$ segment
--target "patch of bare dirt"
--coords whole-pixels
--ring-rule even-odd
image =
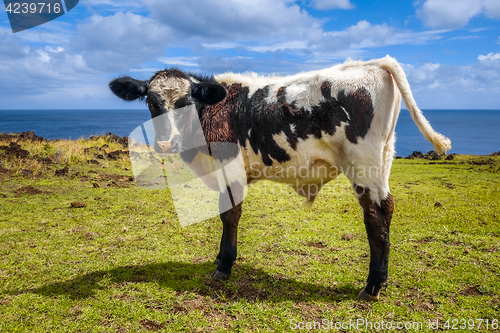
[[[499,248],[492,247],[490,248],[485,248],[481,249],[481,252],[496,253],[500,251]]]
[[[3,298],[5,299],[0,299],[0,305],[7,305],[11,304],[12,300],[8,298]]]
[[[54,164],[54,160],[53,159],[49,157],[44,157],[46,158],[40,158],[38,161],[45,164],[49,165]]]
[[[288,254],[292,255],[309,256],[310,254],[306,252],[295,249],[291,250],[283,249],[282,252]],[[270,251],[270,249],[265,249],[264,248],[265,252]]]
[[[17,197],[19,197],[25,194],[35,195],[36,194],[50,194],[50,192],[43,191],[35,188],[31,186],[27,186],[19,188],[15,192]]]
[[[427,244],[432,242],[436,242],[439,241],[434,239],[428,238],[424,238],[419,240],[414,240],[414,242],[421,244]]]
[[[116,187],[129,187],[130,183],[134,181],[134,178],[130,176],[114,174],[102,174],[97,177],[99,181],[109,181],[111,182],[107,185],[109,186]],[[97,182],[96,183],[100,185],[101,187],[101,183]],[[97,185],[92,185],[95,186]]]
[[[307,246],[312,247],[321,248],[325,248],[326,246],[326,244],[325,243],[321,241],[317,242],[312,242],[310,241],[306,243]]]
[[[141,325],[146,329],[152,331],[159,331],[165,328],[165,324],[161,323],[157,323],[157,322],[146,319],[144,319],[140,321]]]
[[[115,181],[132,181],[134,180],[133,177],[125,175],[111,174],[102,174],[97,177],[101,180],[108,181],[110,180]]]
[[[63,169],[60,169],[55,171],[55,175],[59,177],[67,176],[69,171],[69,169],[66,165]]]
[[[84,232],[83,234],[82,232],[82,237],[88,240],[92,240],[98,237],[99,235],[98,233],[92,232]]]
[[[0,175],[6,175],[10,173],[10,170],[6,169],[7,168],[0,167]]]
[[[115,150],[117,151],[110,152],[106,155],[108,159],[115,160],[117,160],[120,156],[128,154],[126,153],[128,152],[121,150]]]
[[[488,165],[495,165],[496,163],[494,159],[491,158],[487,160],[472,160],[468,162],[469,164],[481,166]]]
[[[362,302],[358,302],[353,305],[353,308],[365,311],[369,311],[372,310],[372,303]]]
[[[121,156],[125,155],[129,155],[127,150],[118,150],[112,151],[108,153],[106,149],[110,146],[106,144],[104,145],[100,147],[95,147],[85,148],[84,151],[85,154],[90,154],[94,151],[94,157],[98,159],[103,159],[118,160]]]
[[[182,306],[186,308],[186,309],[190,311],[197,310],[203,311],[207,310],[207,306],[206,305],[203,297],[202,296],[199,296],[195,299],[185,300],[182,302]]]
[[[468,287],[460,292],[461,295],[466,296],[474,296],[483,295],[483,292],[480,291],[480,287],[476,285],[469,285]]]
[[[434,310],[436,306],[432,300],[425,299],[420,301],[419,301],[414,304],[413,308],[418,311],[430,311]]]
[[[228,332],[233,331],[232,321],[235,319],[235,316],[224,311],[215,308],[210,311],[204,313],[204,317],[208,318],[209,322],[212,322],[212,327],[207,327],[203,329],[203,332],[212,332],[216,330],[220,331],[221,328]]]

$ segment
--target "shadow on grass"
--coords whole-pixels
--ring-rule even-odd
[[[273,275],[245,264],[235,266],[231,277],[227,282],[213,281],[210,277],[216,266],[210,263],[193,264],[178,262],[166,262],[141,265],[119,267],[108,270],[96,271],[67,281],[48,284],[42,287],[17,291],[7,291],[1,294],[17,295],[27,293],[33,293],[50,297],[65,295],[73,299],[81,299],[92,297],[97,291],[116,288],[133,283],[154,283],[158,285],[181,293],[188,292],[196,293],[202,296],[219,297],[223,294],[226,300],[234,300],[243,298],[249,301],[261,300],[284,301],[318,301],[329,302],[350,299],[357,299],[358,288],[351,284],[332,286],[301,282],[278,275]]]

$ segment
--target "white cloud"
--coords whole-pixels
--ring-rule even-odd
[[[286,42],[273,44],[272,44],[252,46],[247,46],[246,48],[251,51],[258,52],[274,52],[282,50],[298,50],[305,49],[309,47],[307,41],[294,40]]]
[[[12,35],[21,42],[26,43],[34,43],[45,44],[60,45],[68,42],[76,33],[74,26],[69,23],[53,20],[35,28],[36,29],[29,29],[25,30],[20,33],[13,34],[11,29],[9,28],[0,27],[0,34]]]
[[[89,66],[100,70],[111,71],[123,71],[135,66],[139,63],[154,60],[163,54],[165,50],[176,38],[171,29],[150,18],[135,14],[118,12],[113,15],[105,17],[97,15],[92,16],[88,22],[77,26],[78,36],[72,40],[71,44],[73,49],[78,52],[82,52],[85,60]]]
[[[491,53],[486,56],[478,56],[480,61],[471,66],[456,66],[444,64],[432,63],[428,63],[418,68],[404,67],[413,92],[418,103],[421,108],[446,108],[451,109],[456,108],[461,109],[466,108],[475,109],[496,107],[500,102],[500,54],[495,54]]]
[[[198,63],[200,71],[206,73],[211,73],[236,72],[245,72],[251,70],[256,62],[246,57],[240,57],[210,56],[206,56],[208,57],[203,57],[198,60]]]
[[[491,28],[487,27],[482,27],[484,28],[479,28],[471,29],[470,32],[475,33],[476,33],[488,30]]]
[[[358,22],[355,26],[352,26],[348,28],[347,32],[351,41],[351,46],[361,48],[368,47],[374,47],[386,44],[388,39],[394,35],[394,29],[385,23],[381,25],[373,25],[367,21],[363,20]]]
[[[167,65],[188,66],[193,67],[197,67],[198,65],[197,61],[200,57],[161,57],[157,60]]]
[[[496,0],[426,0],[423,4],[417,11],[418,16],[423,20],[426,25],[432,28],[437,28],[456,29],[467,25],[470,19],[480,14],[484,14],[488,17],[494,19],[500,19],[500,1]]]
[[[244,45],[242,43],[232,42],[220,42],[216,43],[202,43],[202,47],[207,48],[205,49],[218,50],[232,49],[236,48],[241,47]]]
[[[10,29],[4,29],[0,28],[0,59],[3,61],[0,61],[0,66],[2,66],[2,62],[10,61],[10,60],[22,58],[25,56],[29,48],[23,45],[22,40],[18,36],[14,35]]]
[[[266,52],[274,52],[284,50],[300,50],[305,49],[310,47],[307,41],[303,40],[293,40],[285,42],[275,43],[266,44],[264,43],[256,45],[247,43],[237,43],[233,42],[223,43],[205,43],[201,45],[205,48],[212,50],[222,50],[239,48],[249,50],[249,51],[265,53]]]
[[[483,0],[484,10],[487,17],[492,18],[496,18],[496,19],[500,18],[500,1],[496,0]]]
[[[151,74],[161,70],[165,68],[161,68],[157,67],[159,68],[133,68],[128,71],[132,73],[138,73],[136,72],[142,73],[142,72]]]
[[[416,32],[403,30],[399,31],[385,23],[379,25],[375,25],[365,20],[363,20],[341,31],[334,31],[324,32],[321,40],[315,43],[305,40],[292,39],[283,42],[267,43],[263,42],[256,44],[253,42],[225,42],[205,43],[201,44],[204,49],[219,51],[229,49],[236,49],[245,50],[262,53],[270,53],[293,54],[300,57],[309,64],[319,64],[324,63],[326,67],[330,65],[332,60],[342,60],[348,57],[353,58],[360,58],[366,53],[365,49],[378,48],[390,45],[422,45],[437,40],[441,39],[443,34],[450,30],[439,30]],[[207,66],[209,61],[202,67],[207,69],[219,67]],[[228,64],[229,57],[223,57],[223,63]],[[245,68],[249,67],[247,63],[237,67]],[[252,65],[250,69],[254,70]]]
[[[0,56],[0,70],[2,74],[0,81],[1,101],[2,107],[7,107],[8,103],[4,100],[15,99],[19,103],[26,103],[25,96],[43,95],[52,90],[56,91],[62,88],[78,87],[85,80],[95,80],[95,75],[99,73],[92,70],[87,67],[82,57],[78,55],[68,53],[64,50],[53,49],[47,47],[30,50],[22,57],[13,59]],[[36,106],[28,106],[24,106],[36,108]]]
[[[401,31],[396,33],[393,37],[388,40],[388,45],[424,45],[430,42],[442,39],[443,37],[442,35],[450,31],[451,30],[433,30],[431,31],[414,32],[412,31]]]
[[[499,60],[500,58],[500,53],[496,53],[494,54],[493,52],[486,55],[480,55],[478,56],[478,60],[483,61],[490,61]]]
[[[324,33],[323,48],[339,51],[345,49],[353,49],[374,48],[392,45],[422,45],[434,40],[442,39],[442,34],[449,30],[439,30],[418,32],[408,31],[399,31],[385,23],[380,25],[373,25],[369,22],[364,20],[342,31],[328,32]]]
[[[343,49],[335,51],[329,50],[321,50],[312,52],[310,59],[306,61],[307,64],[316,64],[312,69],[318,69],[330,67],[335,63],[339,63],[344,61],[348,58],[353,59],[361,59],[365,53],[365,51],[360,49]]]
[[[85,3],[90,5],[93,6],[107,6],[120,8],[122,11],[124,7],[142,7],[141,3],[135,0],[86,0]]]
[[[251,40],[273,38],[280,38],[288,39],[292,37],[314,41],[320,38],[322,31],[318,22],[305,11],[290,0],[228,0],[224,1],[198,0],[195,5],[184,0],[143,0],[151,11],[151,17],[170,27],[185,38],[200,37],[207,39],[213,42],[233,40]]]
[[[312,5],[317,9],[323,10],[334,9],[353,9],[354,5],[348,0],[312,0]]]
[[[386,51],[381,47],[392,45],[422,45],[439,39],[450,30],[412,31],[399,29],[386,23],[375,24],[362,20],[341,31],[323,32],[319,21],[298,6],[296,0],[229,0],[222,2],[199,0],[194,6],[183,0],[143,0],[143,3],[126,0],[127,7],[146,5],[151,12],[151,17],[129,12],[115,12],[122,4],[116,0],[87,0],[87,4],[97,5],[104,10],[76,25],[65,26],[64,22],[53,21],[42,27],[13,35],[9,29],[0,27],[0,102],[3,108],[29,103],[46,107],[108,107],[137,107],[137,104],[124,104],[113,97],[107,88],[111,72],[122,74],[129,71],[139,78],[145,79],[164,66],[186,66],[200,72],[211,73],[230,71],[241,72],[252,70],[262,73],[274,73],[289,74],[331,66],[333,61],[340,62],[347,58],[373,58]],[[425,101],[423,107],[464,107],[468,103],[482,103],[472,107],[486,107],[499,104],[500,88],[500,52],[478,56],[478,63],[472,66],[451,66],[444,64],[428,64],[418,67],[404,66],[418,101]],[[500,17],[500,0],[475,0],[480,3],[480,13],[492,18]],[[451,22],[471,19],[472,10],[455,10],[452,4],[442,10],[452,12]],[[316,8],[341,8],[342,3],[352,5],[350,1],[315,0]],[[190,56],[167,57],[164,52],[172,46],[191,50]],[[439,27],[439,17],[431,7],[427,8]],[[421,0],[426,3],[451,3],[451,1]],[[311,0],[301,0],[312,5]]]

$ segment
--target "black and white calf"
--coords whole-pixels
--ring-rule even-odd
[[[216,181],[204,180],[209,187],[233,198],[236,203],[242,202],[244,185],[263,179],[289,184],[311,205],[322,186],[342,172],[350,179],[362,209],[370,248],[370,263],[367,284],[358,297],[364,300],[377,300],[381,289],[387,282],[390,240],[389,233],[394,204],[389,188],[389,176],[394,153],[395,131],[402,97],[414,121],[422,133],[434,146],[436,151],[445,152],[451,148],[450,140],[435,132],[416,105],[404,72],[395,59],[388,57],[365,62],[351,61],[325,69],[289,76],[264,76],[228,73],[210,77],[201,77],[173,69],[157,72],[150,80],[140,81],[127,77],[117,78],[110,83],[111,90],[124,101],[145,97],[153,118],[165,114],[163,123],[156,122],[155,150],[164,153],[179,153],[184,162],[202,177],[211,172],[202,168],[198,162],[210,155],[215,159],[228,160],[241,153],[245,177],[229,175],[225,188],[220,188]],[[217,280],[228,279],[237,256],[237,229],[242,207],[240,203],[229,210],[221,209],[220,217],[224,226],[219,251],[216,259],[217,269],[212,277]],[[175,110],[193,104],[209,149],[183,149],[193,144],[185,141],[195,137],[189,133],[192,116],[186,115],[181,121],[172,115]],[[228,142],[241,149],[217,151],[215,143]]]

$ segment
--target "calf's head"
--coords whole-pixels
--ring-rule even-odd
[[[142,81],[126,76],[118,78],[110,82],[109,87],[115,95],[127,101],[132,101],[138,99],[145,99],[150,111],[155,131],[154,149],[159,153],[178,153],[182,151],[183,140],[190,136],[190,126],[193,115],[186,107],[194,104],[211,105],[221,102],[226,97],[226,89],[212,78],[204,78],[191,76],[175,69],[159,71],[150,80]]]

